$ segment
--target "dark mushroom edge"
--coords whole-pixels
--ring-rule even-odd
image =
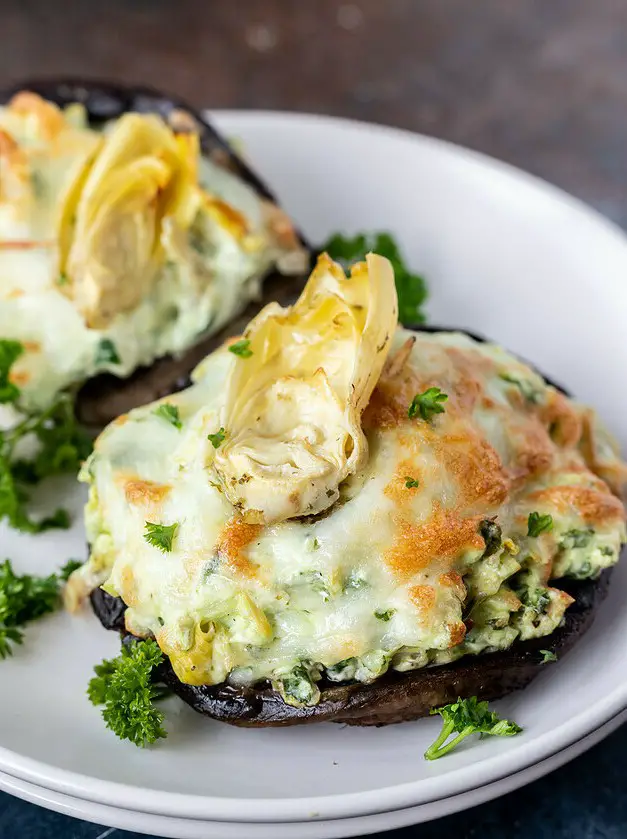
[[[286,726],[311,722],[339,722],[351,725],[382,725],[412,720],[428,715],[431,709],[453,702],[459,697],[475,696],[483,700],[494,700],[527,686],[545,667],[540,650],[548,650],[560,658],[567,652],[592,624],[596,609],[607,594],[613,569],[608,569],[595,581],[559,581],[560,587],[576,599],[568,609],[563,624],[550,635],[524,642],[516,642],[509,650],[465,657],[453,663],[402,673],[390,670],[371,684],[354,683],[338,684],[322,680],[318,685],[322,697],[317,705],[297,708],[285,703],[279,693],[266,683],[244,688],[224,684],[213,686],[190,686],[179,681],[167,660],[155,675],[196,711],[217,720],[242,727]],[[91,595],[92,607],[103,626],[120,632],[125,639],[133,639],[124,628],[125,603],[97,588]]]

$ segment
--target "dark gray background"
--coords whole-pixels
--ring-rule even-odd
[[[406,127],[467,145],[515,164],[560,185],[627,228],[627,3],[623,0],[331,0],[15,0],[0,0],[0,86],[32,76],[82,75],[148,83],[188,98],[196,105],[289,109],[325,112]],[[627,836],[627,800],[624,794],[624,757],[627,751],[627,729],[622,729],[582,758],[524,790],[464,814],[394,834],[429,839],[452,836],[462,839],[520,839],[531,836],[549,839],[618,839]],[[0,795],[0,839],[127,839],[131,835],[77,822]]]

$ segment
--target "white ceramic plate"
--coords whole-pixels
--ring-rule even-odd
[[[596,731],[554,756],[508,778],[484,786],[476,790],[429,804],[384,813],[330,820],[278,823],[247,823],[186,819],[131,811],[96,803],[38,787],[28,782],[0,773],[0,789],[30,802],[67,815],[121,829],[176,839],[292,839],[297,836],[301,839],[333,839],[370,834],[416,824],[445,816],[482,804],[544,776],[599,742],[627,719],[626,711]]]
[[[281,730],[242,731],[204,720],[173,699],[168,706],[169,739],[144,752],[111,736],[83,694],[94,663],[117,650],[116,637],[103,631],[92,617],[55,616],[29,629],[27,645],[11,660],[0,664],[0,770],[37,786],[105,805],[175,818],[258,823],[354,817],[437,802],[475,790],[531,767],[579,741],[627,707],[626,653],[627,611],[622,593],[627,585],[627,564],[616,571],[611,592],[590,632],[567,658],[546,670],[530,688],[498,704],[500,712],[517,720],[526,729],[520,737],[477,741],[432,764],[421,756],[440,728],[437,720],[366,730],[328,725]],[[627,344],[622,338],[627,300],[627,241],[618,229],[568,196],[502,164],[434,140],[392,130],[331,119],[279,114],[218,114],[222,129],[245,140],[250,156],[313,241],[321,241],[331,230],[390,229],[398,236],[411,264],[429,277],[431,321],[481,331],[529,359],[587,401],[593,402],[625,444]],[[71,533],[27,538],[3,532],[3,548],[20,569],[44,572],[85,551],[82,531],[79,525]]]

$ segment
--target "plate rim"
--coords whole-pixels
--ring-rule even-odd
[[[118,829],[162,834],[165,825],[168,829],[168,833],[180,839],[180,827],[191,828],[185,835],[206,839],[208,827],[219,830],[218,836],[222,839],[225,829],[238,831],[236,837],[246,836],[252,839],[265,839],[254,831],[258,828],[266,828],[265,837],[276,836],[278,827],[286,837],[286,830],[306,829],[308,839],[318,839],[318,828],[323,830],[325,839],[333,837],[350,837],[425,823],[487,803],[542,778],[565,765],[602,741],[627,721],[627,712],[623,712],[575,744],[551,757],[515,774],[480,788],[479,800],[472,800],[471,795],[478,790],[468,791],[444,800],[447,805],[444,811],[440,801],[394,811],[348,817],[347,819],[274,823],[230,822],[188,819],[134,811],[90,801],[42,788],[0,772],[0,790],[26,801],[75,818],[109,825]],[[112,825],[105,820],[113,814],[117,823]],[[116,817],[121,813],[127,818],[121,821]],[[48,793],[48,799],[40,793]],[[140,824],[136,822],[137,817],[142,820]],[[78,805],[79,813],[73,812]]]
[[[23,756],[5,747],[0,747],[0,770],[23,780],[85,800],[165,816],[195,817],[228,822],[288,822],[344,818],[422,806],[475,790],[523,771],[565,750],[627,709],[627,682],[544,736],[521,746],[512,754],[497,754],[483,759],[475,768],[477,780],[471,788],[467,786],[468,766],[454,769],[449,774],[361,792],[298,798],[234,798],[170,792],[99,779]],[[545,180],[505,162],[468,148],[434,137],[384,125],[343,118],[296,112],[241,110],[210,110],[219,125],[222,119],[230,124],[229,130],[255,129],[261,123],[276,127],[281,123],[322,125],[328,130],[375,134],[392,141],[421,146],[431,153],[457,159],[474,168],[479,167],[519,188],[523,187],[575,213],[623,248],[627,263],[627,237],[620,227],[584,202]]]

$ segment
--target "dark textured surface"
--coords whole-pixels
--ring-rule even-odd
[[[468,145],[530,170],[569,190],[627,227],[627,4],[622,0],[362,0],[349,4],[332,0],[204,0],[0,0],[0,87],[27,76],[86,74],[157,85],[189,99],[198,106],[277,108],[325,112],[402,126]],[[430,824],[395,832],[394,837],[477,839],[622,839],[627,835],[627,798],[624,791],[624,756],[627,750],[626,726],[583,757],[544,780],[480,808]],[[0,839],[130,839],[131,834],[77,822],[0,795]]]

